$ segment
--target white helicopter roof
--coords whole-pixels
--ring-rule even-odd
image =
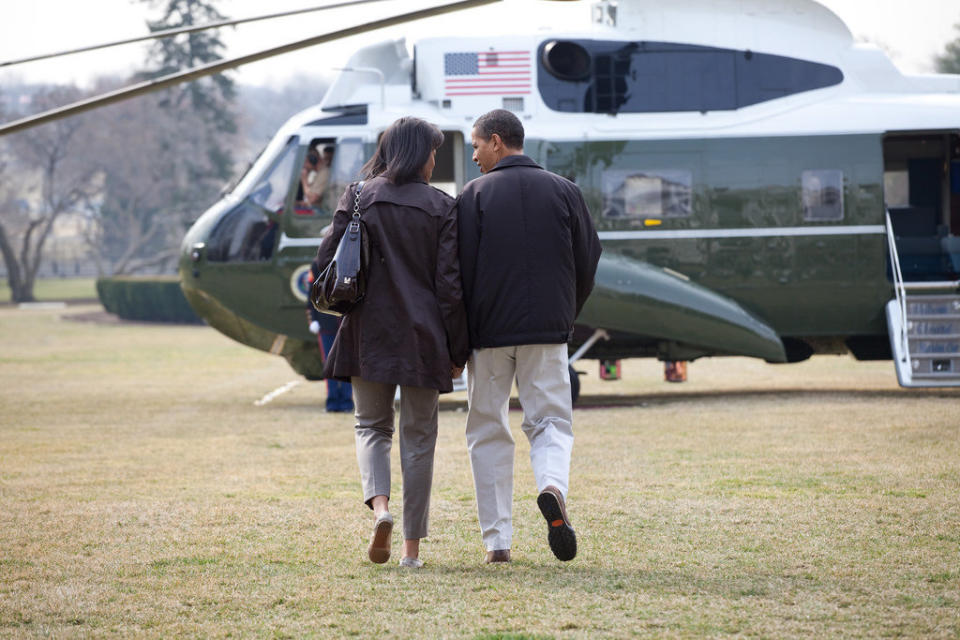
[[[526,32],[508,35],[424,38],[415,43],[412,59],[403,40],[384,42],[357,50],[319,105],[300,113],[285,128],[295,129],[318,121],[346,107],[366,104],[370,127],[381,128],[400,115],[408,114],[467,131],[476,117],[493,108],[509,108],[527,120],[528,136],[555,139],[602,138],[628,135],[649,138],[717,136],[804,135],[819,133],[879,132],[897,129],[960,128],[960,75],[903,76],[882,51],[870,45],[856,43],[846,25],[831,10],[811,0],[601,0],[593,5],[592,21],[579,30],[563,33]],[[842,82],[727,110],[626,113],[560,112],[547,105],[539,88],[539,74],[547,74],[539,60],[540,45],[551,40],[670,43],[773,55],[834,67],[842,73]],[[498,75],[484,75],[482,67],[492,59]]]
[[[822,5],[811,0],[659,0],[619,0],[597,2],[594,6],[594,23],[608,28],[626,39],[653,40],[774,53],[807,59],[819,59],[853,45],[853,37],[846,25],[837,15]]]

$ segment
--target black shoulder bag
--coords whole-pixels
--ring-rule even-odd
[[[355,194],[353,215],[340,241],[332,261],[313,283],[311,291],[311,302],[318,311],[338,316],[349,312],[364,299],[369,261],[369,241],[361,217],[359,201],[364,182],[360,181],[357,185]]]

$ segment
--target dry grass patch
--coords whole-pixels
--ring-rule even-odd
[[[283,360],[236,345],[208,328],[61,321],[62,311],[0,311],[0,636],[193,636],[531,638],[746,636],[774,637],[849,636],[959,637],[960,626],[959,392],[898,390],[890,363],[855,363],[845,358],[817,358],[803,364],[778,367],[743,359],[710,359],[692,364],[688,384],[667,385],[657,362],[628,361],[622,382],[599,382],[589,361],[582,388],[589,406],[602,394],[630,405],[578,410],[570,509],[580,537],[580,555],[571,563],[557,563],[547,549],[518,413],[511,414],[518,441],[513,564],[484,567],[460,411],[442,411],[430,537],[422,544],[426,567],[417,573],[364,562],[370,514],[361,506],[350,416],[322,413],[322,384],[304,383],[260,408],[252,402],[296,377]]]

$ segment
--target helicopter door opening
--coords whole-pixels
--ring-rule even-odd
[[[891,220],[904,279],[908,281],[951,281],[960,278],[960,135],[954,131],[889,134],[883,140],[884,166],[884,201]]]
[[[292,238],[318,238],[322,236],[323,229],[330,224],[340,197],[348,184],[359,179],[360,170],[365,160],[365,150],[363,142],[358,138],[312,138],[299,147],[297,170],[292,177],[291,190],[293,194],[289,215],[283,216],[282,228],[286,236]]]
[[[436,164],[431,181],[432,185],[454,197],[458,195],[464,184],[464,139],[461,131],[443,131],[444,141],[436,154]]]

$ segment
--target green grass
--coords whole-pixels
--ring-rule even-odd
[[[662,366],[650,360],[624,363],[624,381],[598,381],[595,362],[581,362],[586,408],[578,409],[569,508],[581,544],[577,559],[558,563],[548,549],[517,411],[510,414],[517,440],[513,564],[484,566],[463,432],[462,394],[443,399],[429,536],[421,547],[426,566],[417,573],[368,563],[364,555],[372,517],[360,501],[351,416],[322,413],[323,385],[305,382],[261,408],[253,401],[296,377],[283,360],[237,345],[207,327],[112,324],[65,321],[60,317],[96,309],[82,306],[61,310],[0,308],[0,636],[366,637],[504,639],[664,637],[958,637],[960,633],[960,447],[957,390],[905,391],[897,388],[891,363],[824,357],[795,365],[773,366],[745,359],[713,359],[691,363],[687,384],[662,383]]]
[[[96,299],[97,295],[95,286],[96,278],[82,277],[73,277],[69,278],[43,278],[35,280],[34,295],[38,301],[60,301],[90,299]],[[6,278],[1,278],[0,283],[0,303],[9,303],[11,299],[11,292]]]

